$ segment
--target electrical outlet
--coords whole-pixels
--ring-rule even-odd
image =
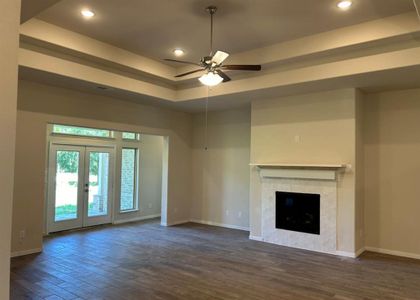
[[[175,207],[173,210],[173,213],[175,213],[175,215],[178,211],[177,207],[176,209]]]
[[[150,210],[153,206],[153,204],[151,203],[150,204],[149,202],[148,207]]]
[[[26,235],[26,230],[21,230],[19,233],[19,237],[21,240],[25,239]]]
[[[301,141],[301,136],[299,135],[295,135],[294,140],[295,143],[300,143]]]
[[[238,218],[242,218],[242,211],[239,211],[238,214]]]
[[[229,210],[226,210],[225,212],[226,216],[229,216]]]

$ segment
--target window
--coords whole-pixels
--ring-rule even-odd
[[[139,140],[139,134],[131,132],[123,132],[122,135],[122,139],[125,140]]]
[[[120,207],[120,211],[128,211],[137,209],[138,205],[137,196],[137,168],[138,154],[138,150],[133,148],[122,148],[121,173],[121,184]]]
[[[97,129],[81,127],[62,125],[53,125],[53,131],[51,132],[58,134],[72,135],[83,136],[92,137],[111,138],[112,136],[112,131],[109,130]]]

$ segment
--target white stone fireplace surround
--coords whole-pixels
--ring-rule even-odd
[[[340,172],[345,170],[346,165],[309,165],[287,164],[257,164],[261,179],[262,218],[262,222],[261,226],[262,230],[262,241],[279,245],[332,254],[338,254],[337,249],[337,182]],[[287,192],[320,194],[320,235],[277,229],[275,225],[276,203],[276,191]]]

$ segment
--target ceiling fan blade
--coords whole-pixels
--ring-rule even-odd
[[[181,77],[195,73],[206,70],[204,69],[199,69],[195,70],[188,72],[177,75],[174,77]]]
[[[253,71],[259,71],[262,69],[261,66],[262,65],[223,65],[222,68],[228,70],[236,70]]]
[[[171,59],[165,58],[167,59],[163,59],[166,61],[180,63],[184,64],[188,64],[192,65],[201,66],[200,64],[192,62],[187,61],[183,61],[172,59]]]
[[[227,74],[220,70],[216,70],[217,74],[221,76],[223,78],[223,82],[227,82],[231,80],[231,79]]]
[[[212,63],[216,64],[214,65],[219,65],[229,57],[229,54],[225,52],[221,51],[217,51],[213,57],[212,58]]]

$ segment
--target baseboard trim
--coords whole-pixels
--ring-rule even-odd
[[[41,253],[43,249],[41,248],[36,248],[27,250],[20,251],[16,251],[11,253],[11,258],[13,258],[28,255],[37,253]]]
[[[365,247],[365,250],[368,251],[373,252],[390,255],[408,258],[415,259],[419,259],[420,261],[420,254],[418,254],[406,252],[399,251],[386,249],[373,247]]]
[[[358,257],[366,251],[366,249],[367,248],[363,247],[361,248],[357,251],[356,252],[356,259]]]
[[[336,250],[336,255],[339,256],[353,258],[358,258],[365,250],[365,248],[363,247],[361,248],[355,252],[343,251]]]
[[[357,258],[357,254],[355,252],[341,251],[337,250],[335,253],[335,255],[343,257],[353,258]]]
[[[138,217],[127,219],[114,220],[113,224],[121,224],[135,222],[145,220],[152,219],[156,218],[161,217],[161,214],[154,214],[156,215],[151,215]]]
[[[260,236],[256,236],[250,235],[249,238],[251,240],[263,242],[263,238]]]
[[[172,226],[179,225],[183,224],[188,223],[190,222],[189,218],[188,220],[184,220],[176,221],[169,223],[165,222],[161,222],[161,226],[169,227]]]
[[[249,231],[249,227],[245,227],[236,225],[227,224],[223,223],[219,223],[210,221],[195,219],[191,219],[190,222],[213,226],[222,227],[232,229],[240,230],[245,231]]]

